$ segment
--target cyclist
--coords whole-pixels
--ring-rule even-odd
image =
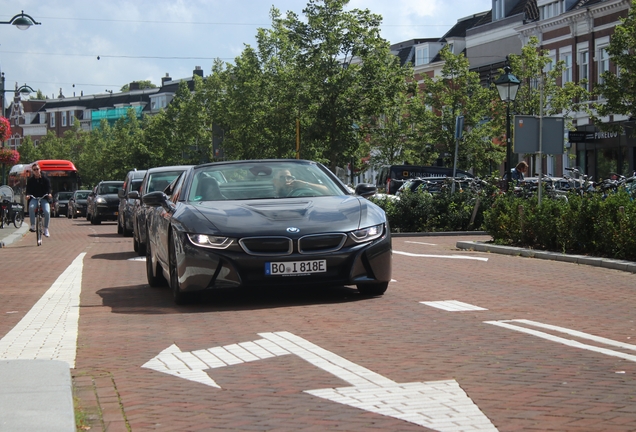
[[[50,236],[49,231],[50,213],[51,187],[50,180],[42,174],[39,164],[35,163],[31,167],[33,176],[28,178],[26,188],[26,196],[29,201],[28,205],[30,221],[30,231],[35,233],[35,213],[38,202],[34,197],[44,197],[47,199],[40,200],[44,215],[44,234],[47,238]]]

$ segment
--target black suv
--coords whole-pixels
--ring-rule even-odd
[[[128,172],[122,188],[119,192],[119,206],[118,225],[117,230],[118,234],[122,234],[127,237],[133,235],[133,209],[134,211],[135,200],[128,197],[128,194],[132,191],[136,191],[138,192],[143,180],[146,170],[133,170]]]
[[[119,198],[118,193],[123,187],[123,181],[102,181],[96,186],[93,198],[90,204],[91,208],[87,211],[90,213],[90,219],[92,224],[99,224],[105,220],[109,220],[116,221],[118,217]]]

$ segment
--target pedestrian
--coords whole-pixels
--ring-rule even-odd
[[[528,165],[525,161],[521,161],[512,169],[510,173],[510,177],[511,181],[516,181],[514,182],[522,181],[524,180],[524,176],[528,169]],[[504,176],[504,180],[507,180],[509,178],[507,174]]]

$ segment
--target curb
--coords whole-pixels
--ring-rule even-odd
[[[636,263],[631,261],[617,260],[607,258],[593,257],[581,255],[570,255],[546,251],[542,251],[509,246],[492,245],[474,241],[458,241],[455,246],[460,249],[503,254],[508,255],[559,261],[606,268],[636,273]]]

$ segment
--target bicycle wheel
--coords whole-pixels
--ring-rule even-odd
[[[22,225],[24,218],[23,212],[19,211],[14,212],[13,223],[16,228],[20,228]]]
[[[8,219],[6,211],[4,211],[2,212],[2,216],[0,219],[0,228],[5,228],[3,227],[8,226]]]
[[[43,225],[43,220],[41,215],[38,211],[36,218],[36,232],[37,244],[39,247],[42,243]]]

